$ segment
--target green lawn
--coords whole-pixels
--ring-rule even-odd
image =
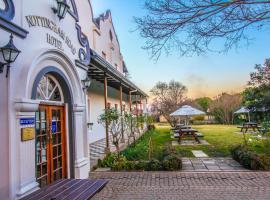
[[[190,150],[203,150],[207,154],[212,157],[223,157],[230,156],[230,150],[231,146],[243,143],[243,138],[242,134],[237,134],[234,132],[239,132],[239,129],[237,129],[237,126],[225,125],[198,125],[192,127],[196,129],[204,135],[204,139],[211,145],[187,146],[177,146],[176,149],[179,154],[184,157],[194,157]],[[135,146],[132,146],[123,151],[123,153],[127,158],[129,160],[140,160],[138,159],[147,160],[148,158],[148,147],[150,137],[152,138],[153,150],[153,157],[157,159],[162,158],[162,151],[166,145],[169,145],[173,139],[171,139],[170,134],[170,126],[163,124],[156,124],[156,130],[148,132],[137,142]],[[267,148],[266,146],[261,144],[256,144],[251,147],[258,153],[266,153],[270,148],[270,144]]]

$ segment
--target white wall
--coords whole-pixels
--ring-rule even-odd
[[[8,109],[7,105],[8,105],[7,87],[8,79],[5,78],[4,74],[0,74],[0,89],[1,93],[0,98],[0,137],[1,137],[0,142],[0,172],[0,199],[8,199],[9,191],[9,183],[10,185],[9,176],[9,172],[10,174],[9,167],[9,142],[8,121]],[[2,33],[0,30],[0,35],[2,35]]]
[[[90,143],[92,143],[101,139],[105,138],[106,135],[105,130],[106,129],[102,126],[103,125],[98,123],[98,119],[101,114],[104,113],[105,106],[104,99],[104,85],[101,83],[94,81],[91,86],[88,92],[88,97],[90,100],[90,117],[89,122],[94,123],[92,130],[90,134]],[[120,96],[119,91],[113,88],[109,87],[108,88],[108,98],[107,103],[111,103],[111,107],[114,107],[115,104],[118,104],[118,109],[120,109]],[[123,96],[123,105],[125,104],[127,109],[128,109],[128,105],[127,96],[125,93]]]
[[[107,12],[103,14],[97,19],[100,23],[100,28],[99,30],[96,26],[94,27],[100,31],[94,31],[94,40],[95,45],[93,46],[95,51],[100,55],[102,56],[102,52],[106,53],[106,61],[108,61],[112,66],[116,68],[115,63],[117,66],[117,70],[122,73],[123,73],[123,59],[122,55],[120,51],[120,45],[118,40],[117,39],[117,35],[114,28],[111,13],[112,12],[108,11]],[[110,34],[110,30],[112,34],[112,40],[111,42]]]

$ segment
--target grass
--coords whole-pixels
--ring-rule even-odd
[[[193,127],[203,134],[205,139],[210,145],[186,146],[177,146],[176,150],[178,154],[184,157],[193,157],[191,150],[202,150],[211,157],[225,157],[230,156],[230,151],[231,147],[243,143],[243,135],[235,133],[240,131],[237,126],[227,125],[194,125]],[[171,141],[175,140],[170,137],[170,126],[166,124],[156,124],[156,130],[147,132],[136,144],[135,146],[131,146],[122,152],[127,158],[129,160],[148,160],[148,149],[150,136],[152,139],[153,152],[152,157],[156,159],[161,159],[163,150],[165,146],[171,144]],[[257,142],[250,147],[256,152],[260,154],[267,154],[267,152],[270,152],[270,144],[265,142]],[[251,137],[247,135],[247,138]]]

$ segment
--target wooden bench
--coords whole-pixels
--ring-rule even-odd
[[[179,132],[179,137],[178,141],[180,145],[181,143],[181,141],[184,136],[188,136],[189,135],[193,136],[193,137],[197,143],[201,143],[200,142],[196,134],[197,133],[199,132],[195,129],[180,129]]]
[[[91,198],[97,193],[102,190],[105,185],[106,185],[108,181],[106,180],[101,180],[81,179],[63,179],[57,181],[34,192],[23,198],[21,199],[24,200],[75,200],[73,199],[80,200],[86,200]]]

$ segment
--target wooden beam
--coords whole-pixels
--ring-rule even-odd
[[[108,94],[107,81],[107,77],[105,72],[104,74],[104,99],[105,107],[104,105],[105,109],[105,114],[107,111],[107,102]],[[106,154],[110,153],[109,140],[108,124],[107,120],[106,122],[105,128],[106,132],[106,143],[105,152]]]
[[[123,111],[122,107],[123,97],[123,93],[122,86],[120,83],[120,111],[122,116]]]
[[[120,84],[120,109],[121,117],[123,114],[123,90],[121,82]],[[125,142],[124,137],[123,122],[123,118],[121,118],[121,142],[124,143]]]
[[[135,95],[136,109],[136,115],[138,118],[138,106],[137,95]]]
[[[129,90],[129,102],[130,112],[132,112],[132,101],[131,90]]]
[[[140,111],[142,111],[142,96],[140,94]]]

